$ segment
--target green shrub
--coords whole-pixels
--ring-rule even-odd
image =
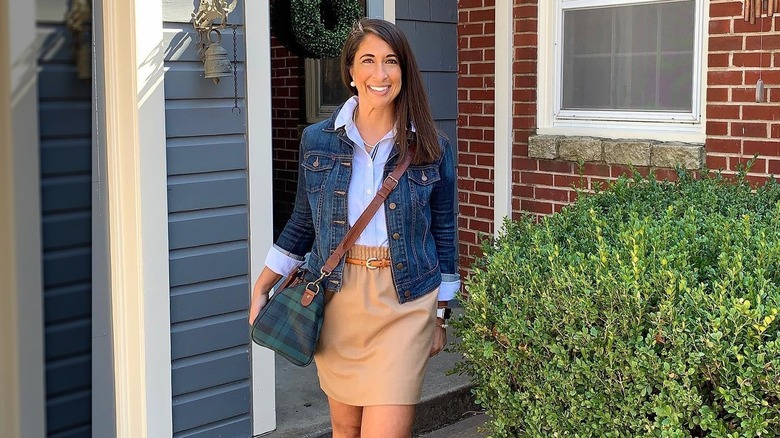
[[[457,348],[466,358],[456,369],[473,376],[477,400],[492,418],[486,425],[493,437],[583,437],[692,436],[733,437],[780,436],[780,227],[780,187],[773,181],[753,191],[743,177],[731,181],[716,175],[699,179],[683,174],[677,184],[638,177],[620,179],[598,194],[581,196],[577,203],[537,222],[531,217],[507,223],[501,236],[483,245],[484,256],[476,262],[467,284],[468,298],[463,300],[464,316],[453,324],[462,341]]]

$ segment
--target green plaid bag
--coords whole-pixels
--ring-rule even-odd
[[[312,275],[302,269],[292,275],[271,297],[268,303],[263,307],[252,325],[251,334],[252,340],[259,345],[266,347],[274,351],[297,366],[308,366],[312,361],[319,337],[323,322],[325,303],[324,292],[319,284],[322,278],[311,281],[305,280]]]

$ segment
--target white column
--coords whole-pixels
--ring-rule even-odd
[[[370,18],[380,18],[390,22],[395,22],[396,14],[396,6],[395,4],[396,0],[367,0],[367,7],[366,16]]]
[[[166,176],[164,92],[162,4],[159,0],[114,0],[101,2],[94,7],[101,8],[100,38],[104,44],[102,53],[95,55],[103,58],[102,71],[96,71],[104,80],[104,89],[97,89],[97,100],[104,103],[105,126],[97,128],[102,133],[98,141],[106,153],[106,179],[108,214],[114,377],[116,397],[116,436],[122,438],[171,437],[172,433],[171,365]]]
[[[499,233],[505,217],[511,217],[512,207],[512,156],[513,134],[512,130],[513,102],[512,64],[514,59],[513,38],[513,1],[509,0],[495,2],[495,104],[494,125],[495,129],[494,166],[494,234]]]
[[[268,2],[260,1],[248,1],[244,4],[245,10],[246,67],[248,168],[249,188],[250,269],[250,287],[263,269],[266,253],[273,243],[273,216],[270,208],[273,200],[271,86],[270,68],[271,63]],[[252,344],[252,378],[253,434],[258,435],[276,429],[275,392],[275,368],[274,353],[270,350]]]
[[[0,435],[5,438],[32,438],[45,436],[45,403],[43,335],[43,305],[41,256],[40,191],[37,94],[35,2],[0,1],[0,335]]]

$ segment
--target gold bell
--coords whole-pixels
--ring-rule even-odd
[[[204,55],[204,67],[205,73],[204,78],[211,79],[217,84],[219,83],[219,77],[226,77],[231,75],[232,70],[226,49],[221,44],[221,35],[218,30],[212,28],[211,32],[215,32],[218,36],[217,41],[211,41]]]

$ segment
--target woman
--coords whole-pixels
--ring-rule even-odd
[[[315,358],[321,386],[328,397],[334,437],[411,437],[415,405],[419,402],[422,381],[428,358],[438,353],[446,343],[444,308],[460,286],[456,261],[455,164],[447,139],[436,132],[417,62],[403,33],[394,25],[383,20],[364,19],[357,23],[344,45],[341,58],[342,78],[354,95],[336,110],[330,119],[307,127],[302,134],[298,186],[293,214],[266,260],[266,266],[254,286],[250,314],[250,324],[268,300],[268,293],[281,276],[294,272],[310,249],[308,269],[316,273],[369,203],[384,179],[407,154],[412,154],[411,164],[354,245],[324,282],[328,291],[324,322]]]

